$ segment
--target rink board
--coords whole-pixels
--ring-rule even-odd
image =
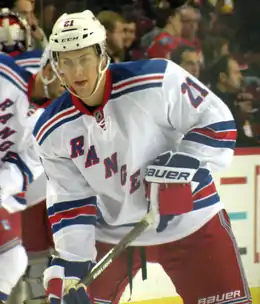
[[[241,148],[236,150],[234,160],[229,168],[214,175],[215,182],[221,198],[229,214],[231,221],[233,230],[238,242],[239,250],[252,294],[254,304],[260,304],[260,148]],[[159,265],[148,264],[148,280],[143,282],[139,272],[134,280],[133,291],[130,303],[165,304],[181,304],[182,302],[178,296],[170,280]],[[121,303],[129,303],[129,291],[128,287],[121,299]]]

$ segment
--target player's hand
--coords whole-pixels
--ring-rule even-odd
[[[51,265],[44,273],[44,284],[50,304],[91,304],[91,301],[87,293],[87,289],[85,285],[81,284],[78,286],[76,286],[80,279],[87,275],[91,269],[93,265],[93,263],[89,261],[87,262],[73,262],[58,258],[53,258]]]
[[[184,153],[175,153],[168,151],[158,156],[153,163],[147,167],[145,175],[146,187],[146,196],[149,203],[148,207],[153,213],[155,225],[157,228],[157,232],[163,231],[167,226],[169,221],[172,220],[175,215],[179,215],[193,210],[193,200],[192,195],[191,182],[200,165],[200,161],[196,158]]]
[[[240,110],[242,113],[246,113],[248,114],[252,113],[253,107],[253,100],[254,98],[252,94],[250,93],[244,92],[242,92],[238,94],[236,99],[235,104]]]
[[[80,284],[77,288],[71,287],[68,290],[63,298],[63,304],[90,304],[92,303],[87,293],[87,289],[85,285],[84,284]]]
[[[38,24],[38,21],[34,13],[32,12],[28,17],[28,22],[31,27],[31,33],[32,37],[36,39],[37,40],[42,41],[44,38],[44,34],[42,30],[40,28]]]

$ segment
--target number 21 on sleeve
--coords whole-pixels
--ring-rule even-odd
[[[209,92],[205,89],[201,87],[198,83],[194,82],[191,78],[187,77],[185,82],[182,83],[181,88],[182,94],[188,94],[189,99],[191,103],[194,108],[197,108],[208,94]],[[197,90],[198,96],[195,96],[194,91],[195,88],[196,92]]]

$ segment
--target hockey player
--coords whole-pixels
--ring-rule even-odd
[[[5,301],[16,283],[27,267],[27,255],[21,243],[21,236],[20,217],[19,213],[12,215],[11,212],[22,210],[26,207],[25,192],[28,188],[28,184],[42,174],[43,170],[34,146],[32,133],[33,127],[41,112],[37,111],[34,115],[29,116],[30,98],[42,98],[46,96],[44,87],[47,87],[52,94],[57,91],[56,87],[58,82],[48,85],[48,81],[53,73],[50,64],[44,68],[43,72],[34,77],[29,72],[18,66],[13,58],[7,54],[13,55],[25,51],[29,45],[30,31],[25,21],[16,14],[12,13],[7,8],[0,11],[0,44],[2,52],[0,55],[0,86],[1,90],[0,111],[0,122],[2,126],[0,130],[0,186],[1,190],[0,227],[0,302]],[[46,77],[47,81],[43,81]]]
[[[34,133],[47,178],[47,205],[57,254],[44,275],[44,281],[51,304],[61,303],[63,296],[67,304],[91,303],[85,286],[75,289],[74,285],[89,272],[94,262],[98,260],[131,229],[134,224],[141,220],[149,207],[153,211],[156,228],[151,227],[133,243],[132,276],[136,274],[141,264],[137,254],[139,246],[145,247],[148,261],[160,263],[174,284],[185,304],[206,303],[251,303],[251,297],[228,216],[216,190],[211,172],[228,166],[232,159],[236,136],[236,129],[232,115],[223,102],[194,77],[172,62],[159,59],[122,63],[110,65],[105,46],[105,30],[89,10],[79,13],[62,15],[57,21],[50,37],[50,48],[57,73],[69,90],[51,104],[37,122]],[[88,290],[95,303],[118,303],[127,283],[129,270],[126,251],[107,270],[91,284]]]

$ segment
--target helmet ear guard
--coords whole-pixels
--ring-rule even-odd
[[[7,8],[0,9],[0,51],[8,54],[12,56],[25,51],[31,46],[31,31],[30,27],[25,18],[21,17],[18,13],[14,13]]]

